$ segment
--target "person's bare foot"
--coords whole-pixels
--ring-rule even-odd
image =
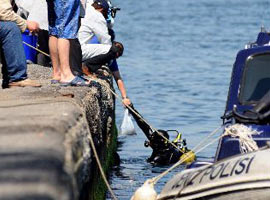
[[[59,73],[60,74],[53,73],[52,80],[56,80],[60,81],[61,79],[61,74]]]

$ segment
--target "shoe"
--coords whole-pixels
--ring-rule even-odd
[[[23,80],[14,82],[10,82],[8,85],[9,88],[16,87],[41,87],[41,83],[40,85],[37,81],[29,79],[27,79]]]
[[[81,77],[77,76],[75,76],[75,77],[72,81],[68,82],[60,82],[60,86],[66,87],[69,86],[90,86],[90,82],[87,82],[89,81]]]
[[[52,79],[51,82],[51,84],[57,84],[61,82],[58,80]]]

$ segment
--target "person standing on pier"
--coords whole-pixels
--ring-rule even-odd
[[[50,36],[49,41],[49,45],[50,53],[52,61],[53,69],[53,76],[52,83],[60,83],[61,86],[90,86],[90,82],[79,76],[74,76],[71,70],[69,58],[70,56],[70,45],[71,41],[76,39],[79,26],[80,4],[80,0],[47,0],[48,7],[49,25],[49,34]]]
[[[2,0],[0,4],[0,42],[2,62],[2,69],[3,77],[2,86],[3,88],[32,86],[33,87],[40,87],[41,85],[35,81],[31,80],[27,78],[27,68],[26,59],[23,47],[22,40],[21,32],[23,32],[27,29],[31,32],[38,32],[39,28],[39,24],[37,22],[25,20],[18,15],[14,12],[13,7],[14,1],[8,0]]]

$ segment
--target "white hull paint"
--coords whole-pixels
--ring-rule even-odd
[[[176,199],[181,200],[200,199],[231,200],[266,200],[270,200],[270,161],[269,157],[270,153],[270,149],[267,149],[246,154],[239,155],[217,162],[212,165],[205,166],[197,168],[185,170],[176,175],[167,183],[158,197],[158,200]]]

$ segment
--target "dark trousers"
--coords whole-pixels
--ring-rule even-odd
[[[117,47],[116,47],[114,43],[113,44],[111,48],[108,53],[99,55],[88,59],[84,61],[84,63],[88,68],[91,72],[95,72],[98,69],[103,65],[109,64],[109,63],[117,58],[117,54],[119,54],[121,50]]]
[[[70,67],[72,72],[75,76],[79,76],[83,75],[82,68],[82,52],[80,43],[78,39],[73,39],[71,40],[70,41]]]
[[[49,54],[49,47],[48,43],[49,39],[49,35],[47,30],[40,30],[38,34],[38,46],[39,50],[40,50],[48,54]],[[37,52],[37,64],[48,67],[51,66],[51,59],[47,56],[41,53]]]

